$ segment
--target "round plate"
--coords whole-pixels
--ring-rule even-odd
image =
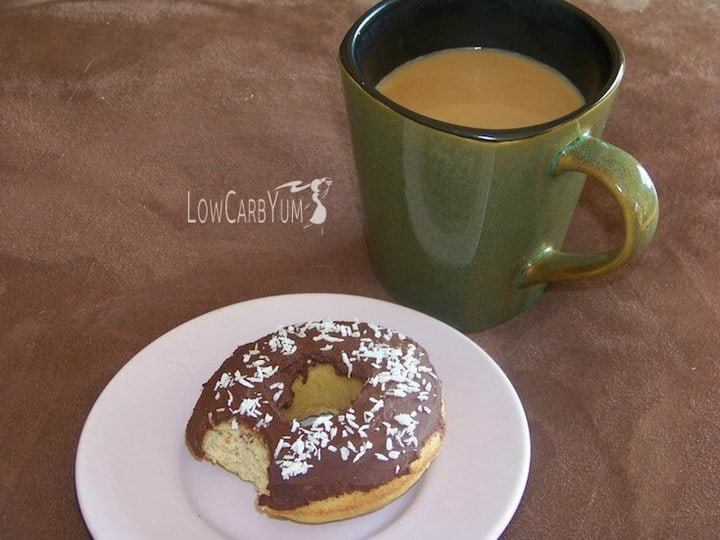
[[[98,540],[110,539],[241,538],[344,538],[495,538],[503,531],[517,508],[526,483],[530,460],[530,442],[527,421],[516,392],[494,361],[470,339],[442,322],[399,305],[373,299],[333,294],[297,294],[256,299],[222,308],[182,324],[147,346],[120,370],[98,398],[87,419],[79,443],[76,460],[76,490],[81,510],[90,533]],[[322,525],[306,525],[270,518],[256,510],[254,487],[211,463],[194,461],[185,446],[184,429],[204,383],[237,346],[270,333],[282,325],[325,318],[377,323],[411,336],[425,347],[443,383],[448,423],[443,451],[421,480],[405,495],[378,512],[350,520]]]

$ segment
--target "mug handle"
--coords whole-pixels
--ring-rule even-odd
[[[659,209],[657,194],[651,178],[641,164],[629,154],[614,146],[589,135],[584,135],[570,142],[557,154],[551,169],[556,175],[564,171],[578,171],[593,177],[609,189],[619,204],[625,224],[625,235],[623,245],[608,252],[591,254],[562,252],[551,245],[543,245],[523,267],[516,281],[517,288],[548,282],[598,276],[616,269],[626,263],[642,249],[653,237],[657,225]]]

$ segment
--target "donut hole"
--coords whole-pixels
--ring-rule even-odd
[[[364,384],[363,380],[338,374],[331,364],[314,364],[308,368],[306,377],[300,376],[294,380],[291,387],[294,397],[293,402],[280,413],[287,420],[310,421],[319,415],[328,413],[337,414],[351,405],[357,398]]]

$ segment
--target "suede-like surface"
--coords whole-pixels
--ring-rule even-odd
[[[87,538],[74,490],[74,457],[84,419],[104,386],[132,356],[165,331],[208,310],[251,298],[291,292],[340,292],[389,299],[369,267],[336,54],[345,29],[372,3],[366,1],[139,1],[75,2],[8,7],[0,9],[0,538]],[[718,140],[720,121],[720,7],[706,0],[583,0],[577,2],[613,31],[625,52],[628,70],[604,138],[637,156],[654,178],[662,206],[656,239],[638,259],[614,274],[592,280],[552,285],[531,309],[497,328],[469,335],[495,358],[518,390],[529,419],[533,450],[528,488],[505,538],[714,538],[720,530],[720,278],[720,146]],[[566,243],[566,249],[602,250],[616,244],[623,228],[612,197],[588,181]],[[332,179],[324,201],[328,217],[322,225],[283,221],[279,207],[260,213],[257,201],[288,181],[308,182],[321,176]],[[199,199],[222,199],[232,189],[236,194],[229,217],[236,221],[240,199],[248,202],[239,223],[199,223]]]

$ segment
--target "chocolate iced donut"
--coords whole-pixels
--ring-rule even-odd
[[[424,349],[413,340],[393,330],[366,323],[323,321],[291,325],[236,349],[205,385],[186,428],[186,442],[194,457],[214,462],[257,486],[259,507],[269,514],[299,521],[318,523],[354,517],[383,507],[411,487],[440,452],[445,428],[441,384]]]

